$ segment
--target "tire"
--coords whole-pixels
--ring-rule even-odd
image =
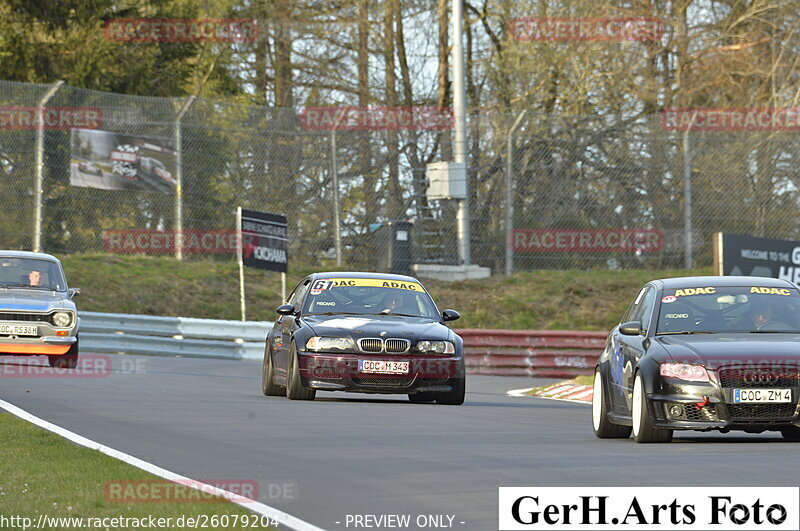
[[[78,367],[79,351],[78,337],[76,340],[71,346],[67,353],[63,355],[52,356],[48,356],[48,362],[51,367],[58,368],[74,369]]]
[[[437,393],[436,400],[437,403],[443,405],[463,405],[465,398],[465,388],[466,376],[464,367],[462,363],[460,374],[455,379],[455,384],[450,392]]]
[[[780,430],[781,434],[786,441],[796,442],[800,442],[800,427],[794,426],[789,427],[785,427]]]
[[[592,422],[595,435],[599,438],[629,438],[633,427],[614,424],[608,420],[608,406],[604,391],[605,391],[600,369],[598,368],[595,373],[593,385],[592,408]]]
[[[436,393],[432,392],[418,392],[420,393],[408,394],[409,401],[413,403],[429,403],[437,400]]]
[[[673,430],[669,429],[661,429],[654,427],[646,401],[641,375],[637,372],[634,382],[632,413],[633,429],[634,440],[638,443],[666,443],[671,442],[673,434]]]
[[[267,338],[267,346],[265,347],[264,360],[262,364],[262,393],[266,396],[281,396],[285,393],[284,388],[274,383],[274,371],[272,363],[271,349],[269,345],[269,338]]]
[[[291,343],[290,356],[288,369],[286,391],[286,397],[291,400],[314,400],[315,396],[315,390],[311,389],[307,389],[303,387],[300,378],[297,354],[295,344]]]

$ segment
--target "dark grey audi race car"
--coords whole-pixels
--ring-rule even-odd
[[[284,305],[277,308],[279,318],[267,336],[262,373],[262,393],[269,396],[284,396],[294,400],[314,400],[316,390],[406,394],[411,402],[436,402],[440,404],[461,405],[465,395],[465,368],[462,339],[443,323],[460,318],[455,310],[439,311],[427,291],[417,279],[407,276],[373,273],[330,272],[313,274],[303,279],[295,288]]]
[[[632,431],[636,442],[670,442],[674,430],[742,430],[753,434],[776,429],[788,440],[800,441],[798,402],[800,398],[800,293],[796,285],[784,280],[755,277],[684,277],[650,281],[640,290],[617,326],[610,333],[595,370],[592,418],[595,434],[601,438],[628,438]]]

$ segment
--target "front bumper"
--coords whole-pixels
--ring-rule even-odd
[[[68,353],[73,344],[77,342],[77,326],[71,330],[66,331],[69,335],[65,336],[45,335],[38,337],[6,336],[0,336],[0,355],[64,355]]]
[[[303,387],[329,391],[343,391],[373,393],[398,393],[407,394],[421,392],[445,392],[453,390],[458,378],[464,378],[465,371],[463,358],[457,355],[389,354],[361,354],[351,353],[335,354],[299,351],[298,356],[299,373]],[[359,371],[359,360],[409,361],[409,372],[404,374],[365,373]]]
[[[701,383],[685,382],[662,378],[660,388],[654,393],[647,395],[647,403],[656,427],[672,429],[701,430],[722,430],[737,429],[760,431],[791,425],[800,425],[799,417],[800,387],[792,387],[792,403],[733,403],[733,388],[721,387],[717,382]]]

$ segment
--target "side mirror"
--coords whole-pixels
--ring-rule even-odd
[[[68,295],[70,299],[75,297],[76,296],[80,295],[80,288],[69,288],[68,291]]]
[[[295,313],[295,309],[293,305],[289,304],[283,304],[276,309],[276,312],[281,315],[294,315]]]
[[[638,321],[629,321],[619,325],[619,331],[622,335],[635,336],[642,334],[641,323]]]
[[[442,313],[442,320],[446,322],[447,321],[454,321],[460,319],[461,316],[460,313],[455,310],[449,309],[445,309]]]

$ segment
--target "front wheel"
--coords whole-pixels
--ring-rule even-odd
[[[624,426],[611,423],[608,418],[608,405],[605,396],[601,370],[598,368],[595,373],[593,386],[592,405],[592,422],[595,435],[599,438],[627,438],[631,435],[632,428],[628,426]]]
[[[672,441],[673,430],[669,429],[661,429],[654,427],[646,401],[641,374],[637,373],[635,377],[632,404],[632,415],[634,440],[638,443],[666,443]]]
[[[79,352],[78,340],[76,336],[76,341],[71,346],[67,353],[63,355],[48,356],[48,362],[51,367],[58,368],[75,369],[78,365]]]
[[[303,388],[299,372],[299,363],[295,345],[292,343],[290,351],[290,358],[288,368],[286,391],[286,397],[292,400],[314,400],[315,396],[315,390]]]
[[[455,382],[451,391],[437,394],[436,403],[444,405],[463,405],[465,398],[465,383],[466,377],[463,365],[459,375],[454,378]]]
[[[780,430],[781,434],[786,441],[796,442],[800,442],[800,427],[794,426],[786,427]]]
[[[262,365],[262,393],[266,396],[280,396],[284,394],[284,389],[280,386],[274,383],[274,371],[272,361],[271,349],[269,345],[270,339],[267,337],[267,345],[265,348],[264,359]]]

